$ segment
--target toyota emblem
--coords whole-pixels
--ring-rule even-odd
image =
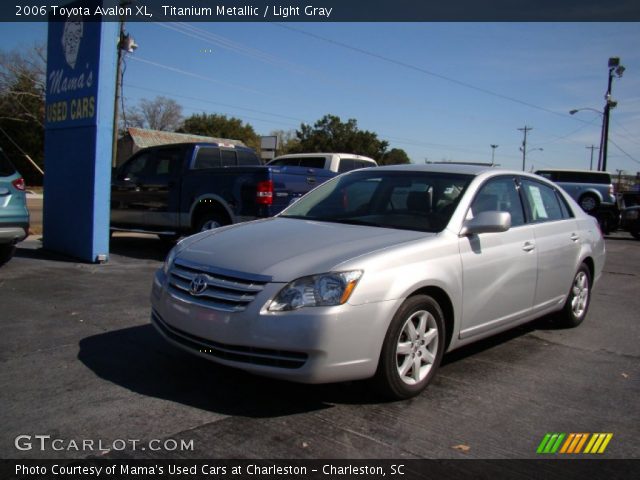
[[[204,293],[208,286],[207,276],[203,274],[197,274],[192,280],[190,284],[189,291],[191,295],[195,296],[199,296]]]

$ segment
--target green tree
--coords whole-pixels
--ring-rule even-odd
[[[0,51],[0,145],[25,178],[26,182],[31,185],[42,185],[42,175],[25,159],[25,154],[30,156],[42,169],[44,154],[44,133],[46,49],[42,44],[31,49],[10,51]]]
[[[368,156],[378,160],[382,159],[389,143],[378,139],[377,134],[369,131],[358,130],[356,119],[350,119],[343,123],[338,116],[327,114],[312,126],[302,123],[300,129],[296,131],[299,143],[291,150],[296,153],[303,152],[340,152],[358,154]]]
[[[409,158],[407,154],[403,149],[393,148],[385,154],[379,162],[380,165],[408,164],[411,163]]]
[[[185,119],[178,132],[231,139],[236,140],[240,140],[250,147],[257,151],[260,151],[260,140],[253,127],[249,124],[243,124],[242,120],[224,115],[201,113],[203,114],[195,114]]]

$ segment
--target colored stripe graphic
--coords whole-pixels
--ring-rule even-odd
[[[571,433],[562,447],[559,453],[577,454],[581,452],[583,446],[589,436],[589,433]]]
[[[541,442],[537,450],[537,453],[548,454],[552,454],[556,453],[562,441],[565,437],[565,433],[547,433]]]
[[[567,434],[563,433],[546,433],[537,449],[537,454],[581,454],[602,454],[606,449],[613,436],[613,433],[571,433]]]
[[[584,453],[597,454],[602,454],[605,450],[609,443],[613,435],[612,433],[595,433],[592,437],[587,446]]]

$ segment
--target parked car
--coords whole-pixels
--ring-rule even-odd
[[[360,168],[377,167],[377,162],[369,157],[352,154],[338,153],[303,153],[301,154],[288,154],[277,157],[266,164],[270,166],[297,166],[318,169],[324,169],[339,173],[343,173]]]
[[[268,376],[308,383],[335,382],[371,378],[385,396],[402,399],[418,394],[433,378],[445,352],[551,313],[560,326],[577,327],[586,317],[594,286],[602,274],[605,257],[604,241],[595,219],[583,212],[569,195],[552,183],[537,175],[485,167],[441,164],[392,166],[352,171],[326,182],[274,217],[189,236],[172,249],[153,281],[151,321],[160,333],[173,344],[212,361]]]
[[[24,180],[1,148],[0,151],[0,266],[8,262],[12,257],[15,251],[15,245],[28,236],[29,226],[29,214],[26,203],[25,184]]]
[[[635,205],[630,207],[624,208],[621,212],[620,227],[621,229],[629,231],[635,239],[640,240],[640,205]]]
[[[640,191],[624,191],[618,193],[619,204],[621,208],[625,208],[640,205]]]
[[[111,230],[156,233],[163,239],[174,240],[183,235],[244,221],[273,216],[314,187],[337,174],[327,170],[288,166],[272,167],[262,165],[254,151],[248,148],[230,144],[199,143],[195,144],[175,144],[152,147],[138,151],[115,172],[111,190]]]
[[[537,174],[551,180],[559,185],[564,189],[575,199],[585,212],[591,213],[595,213],[598,208],[602,206],[607,207],[616,207],[616,200],[611,175],[607,172],[584,170],[563,170],[550,169],[536,171]]]

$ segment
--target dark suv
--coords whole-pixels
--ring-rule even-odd
[[[598,208],[602,206],[609,207],[615,207],[616,203],[616,199],[610,173],[605,172],[582,170],[563,170],[550,169],[546,170],[538,170],[535,173],[555,182],[574,198],[585,212],[590,213],[595,213]]]
[[[1,149],[0,150],[0,266],[7,262],[13,255],[15,248],[15,244],[24,239],[28,235],[29,225],[29,215],[26,204],[25,183],[23,179]]]

